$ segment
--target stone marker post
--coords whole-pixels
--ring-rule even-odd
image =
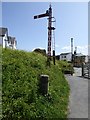
[[[39,88],[41,94],[44,95],[48,94],[48,80],[49,76],[47,75],[40,75]]]

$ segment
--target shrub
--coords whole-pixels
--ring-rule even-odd
[[[73,74],[74,72],[73,65],[72,64],[67,62],[68,61],[62,61],[64,60],[60,61],[57,61],[59,66],[62,70],[63,73],[66,74]]]

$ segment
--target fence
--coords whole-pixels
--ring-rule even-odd
[[[82,76],[86,78],[89,78],[90,80],[90,63],[85,63],[87,64],[82,64]]]

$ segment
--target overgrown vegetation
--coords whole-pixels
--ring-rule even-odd
[[[50,68],[46,66],[46,57],[41,55],[34,52],[31,53],[22,51],[14,50],[16,51],[12,50],[6,49],[8,50],[3,49],[2,56],[3,59],[2,64],[2,73],[3,71],[2,79],[3,77],[2,84],[2,109],[3,113],[2,116],[3,120],[17,120],[15,119],[22,120],[31,120],[31,118],[42,118],[40,119],[47,118],[47,119],[54,118],[52,119],[61,118],[67,118],[67,112],[69,93],[69,87],[68,83],[65,79],[64,74],[63,76],[62,72],[60,68],[62,67],[58,65],[58,63],[55,65],[54,66],[51,62],[51,66]],[[39,81],[38,76],[42,74],[46,74],[49,75],[49,95],[47,96],[43,96],[39,94],[38,89],[38,83]]]
[[[0,120],[2,116],[2,59],[1,55],[2,51],[2,46],[0,44]]]
[[[38,48],[33,51],[39,53],[40,53],[45,56],[46,56],[46,51],[47,50]]]
[[[74,72],[73,65],[72,64],[67,62],[68,61],[62,61],[64,60],[60,61],[57,61],[57,62],[63,73],[67,74],[71,74],[71,76]]]

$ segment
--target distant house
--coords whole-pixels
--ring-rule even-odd
[[[8,47],[12,49],[16,49],[17,42],[15,38],[15,37],[8,36],[8,43],[7,47]]]
[[[0,46],[1,44],[4,49],[7,45],[8,39],[8,29],[6,28],[0,28]]]
[[[85,60],[86,56],[80,53],[76,53],[78,54],[74,55],[74,66],[79,67],[83,66],[82,65],[82,63],[85,63]]]
[[[61,53],[60,56],[60,60],[64,60],[70,62],[71,62],[72,58],[72,53],[70,52],[68,53]]]
[[[82,65],[82,63],[84,63],[88,61],[88,57],[87,59],[86,56],[80,53],[77,53],[73,54],[73,57],[71,52],[67,53],[61,53],[60,56],[60,60],[62,60],[70,62],[72,61],[72,56],[73,58],[73,65],[77,67],[81,67]]]
[[[0,46],[1,44],[3,48],[7,48],[16,49],[17,43],[16,39],[15,38],[15,37],[8,36],[8,30],[9,29],[0,27]]]

